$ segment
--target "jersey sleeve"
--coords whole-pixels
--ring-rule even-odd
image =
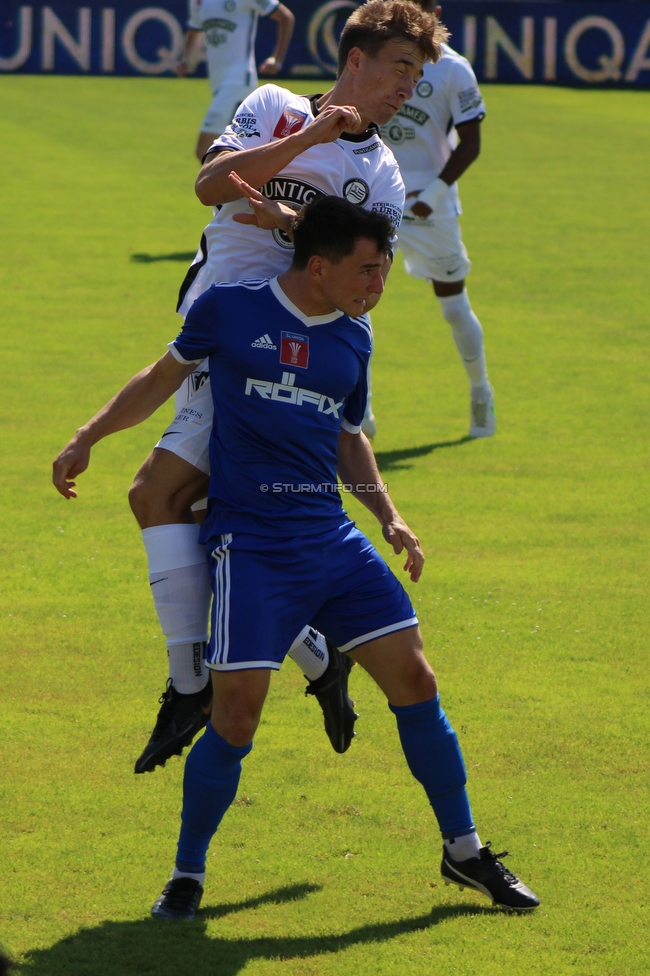
[[[383,157],[377,173],[377,178],[373,183],[370,199],[367,206],[370,210],[384,214],[390,219],[395,232],[400,225],[404,208],[405,196],[405,186],[397,162],[391,150],[382,143],[381,149]]]
[[[262,16],[268,16],[279,7],[279,0],[254,0],[253,5],[253,9],[257,11]]]
[[[168,344],[168,348],[176,360],[184,364],[199,363],[218,350],[219,346],[219,329],[218,296],[216,286],[211,286],[192,305],[184,322],[181,332],[174,341]]]
[[[271,142],[279,119],[282,118],[288,95],[285,90],[275,85],[269,84],[258,87],[244,100],[236,111],[233,119],[222,134],[210,147],[210,151],[221,149],[240,150],[265,145]]]
[[[455,62],[449,76],[447,91],[449,102],[449,108],[453,123],[456,127],[470,121],[480,121],[485,117],[486,109],[475,75],[469,63],[460,60]]]
[[[200,14],[200,7],[196,0],[189,0],[188,9],[188,18],[186,26],[192,30],[203,31],[203,21]]]
[[[367,348],[362,355],[360,376],[356,386],[347,399],[344,407],[341,425],[343,430],[357,435],[361,430],[361,426],[366,410],[369,389],[368,374],[372,341],[371,327],[368,319],[366,319],[366,329],[369,333]]]

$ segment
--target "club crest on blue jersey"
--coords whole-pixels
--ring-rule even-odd
[[[281,340],[280,363],[286,365],[307,369],[309,360],[309,337],[289,332],[281,331]]]

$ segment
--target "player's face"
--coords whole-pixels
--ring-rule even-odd
[[[355,76],[356,105],[362,116],[380,125],[386,124],[413,95],[415,86],[422,76],[425,59],[423,52],[412,42],[398,39],[393,39],[385,43],[375,57],[371,58],[359,50]]]
[[[384,289],[384,279],[382,275],[386,262],[386,255],[378,250],[374,241],[362,238],[357,240],[354,252],[335,264],[322,258],[322,295],[332,307],[336,308],[355,318],[363,314],[368,308],[369,303],[374,307]]]

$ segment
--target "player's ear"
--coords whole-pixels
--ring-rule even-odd
[[[346,66],[351,73],[355,75],[359,72],[361,64],[365,56],[362,50],[358,47],[353,47],[348,54]]]
[[[311,277],[316,279],[321,280],[324,274],[323,258],[319,255],[312,255],[308,261],[307,268]]]

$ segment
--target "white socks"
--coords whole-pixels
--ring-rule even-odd
[[[479,856],[479,851],[483,847],[476,831],[456,838],[444,840],[444,846],[449,855],[456,861],[462,861]]]
[[[210,677],[204,661],[204,653],[208,635],[208,620],[211,598],[211,586],[204,546],[198,544],[199,526],[193,523],[154,526],[141,531],[149,563],[149,580],[156,610],[167,644],[169,659],[169,673],[175,688],[181,694],[192,694],[203,690]]]
[[[313,681],[320,677],[326,669],[329,661],[329,656],[324,635],[306,625],[300,633],[289,650],[288,654],[300,668],[309,681]]]
[[[203,887],[205,886],[206,872],[198,873],[191,873],[180,871],[178,868],[174,867],[172,875],[170,879],[171,880],[182,877],[194,879]]]
[[[150,585],[156,611],[166,640],[169,659],[169,674],[177,691],[181,694],[193,694],[203,690],[209,679],[209,672],[204,663],[204,653],[208,635],[208,622],[211,599],[210,577],[204,547],[198,543],[199,526],[195,524],[169,524],[142,529],[143,542],[148,556]],[[307,626],[299,633],[288,654],[311,682],[325,673],[329,660],[325,638],[315,630]]]
[[[452,334],[470,382],[472,399],[476,401],[488,400],[491,392],[488,381],[485,361],[482,326],[471,308],[466,289],[462,293],[446,297],[438,297],[444,319],[451,325]]]

